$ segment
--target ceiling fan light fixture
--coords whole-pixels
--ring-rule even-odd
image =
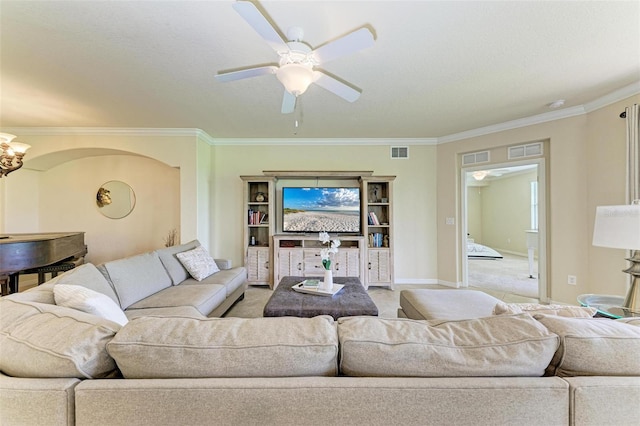
[[[298,96],[304,93],[313,81],[313,71],[311,67],[303,64],[290,63],[281,66],[276,72],[276,77],[283,85],[287,91],[295,96]]]

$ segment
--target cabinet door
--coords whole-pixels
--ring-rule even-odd
[[[359,249],[343,249],[338,252],[332,268],[334,271],[334,275],[338,277],[356,277],[360,278],[360,256]]]
[[[303,251],[300,249],[279,249],[278,272],[279,278],[286,276],[299,276],[303,275]]]
[[[247,258],[246,262],[247,274],[248,275],[247,279],[249,283],[257,283],[264,284],[269,282],[269,249],[265,247],[249,247],[247,250]]]
[[[369,272],[368,281],[370,283],[391,283],[390,264],[390,251],[387,249],[368,249],[368,274]]]

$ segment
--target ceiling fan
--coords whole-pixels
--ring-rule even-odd
[[[267,19],[251,1],[240,0],[233,4],[234,8],[242,17],[267,43],[279,56],[278,64],[247,68],[228,72],[220,72],[216,75],[216,79],[221,82],[225,82],[260,76],[268,74],[276,74],[277,79],[282,83],[285,88],[282,106],[282,114],[292,113],[295,109],[297,97],[304,93],[310,84],[314,83],[325,89],[350,102],[357,100],[361,94],[360,90],[330,75],[316,67],[337,58],[363,49],[373,45],[374,39],[372,32],[367,28],[363,27],[333,41],[323,45],[314,50],[306,43],[302,41],[303,33],[302,29],[298,27],[291,27],[287,34],[288,42],[284,39],[278,29],[274,28]]]

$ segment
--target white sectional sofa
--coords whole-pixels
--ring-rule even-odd
[[[362,424],[455,425],[497,424],[540,425],[637,424],[640,412],[640,319],[626,321],[520,313],[451,320],[384,319],[375,317],[347,317],[335,321],[326,315],[312,318],[207,318],[200,313],[163,310],[147,316],[128,311],[131,320],[123,326],[109,320],[44,300],[40,289],[0,299],[0,424],[107,425],[207,425],[211,424],[344,425]]]
[[[247,287],[245,267],[231,267],[230,261],[223,259],[209,259],[215,263],[214,272],[198,281],[192,277],[177,256],[197,250],[204,250],[198,240],[187,243],[112,261],[96,266],[90,263],[84,264],[37,287],[26,293],[17,293],[10,297],[15,300],[28,300],[55,305],[53,289],[57,284],[76,285],[90,289],[106,296],[122,309],[129,319],[149,315],[188,315],[217,317],[222,315],[238,300],[242,298]]]

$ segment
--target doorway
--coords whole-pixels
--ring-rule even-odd
[[[462,237],[462,266],[463,286],[487,290],[516,298],[537,299],[541,302],[547,302],[546,261],[546,215],[544,158],[528,161],[486,165],[482,168],[477,166],[462,169]]]

